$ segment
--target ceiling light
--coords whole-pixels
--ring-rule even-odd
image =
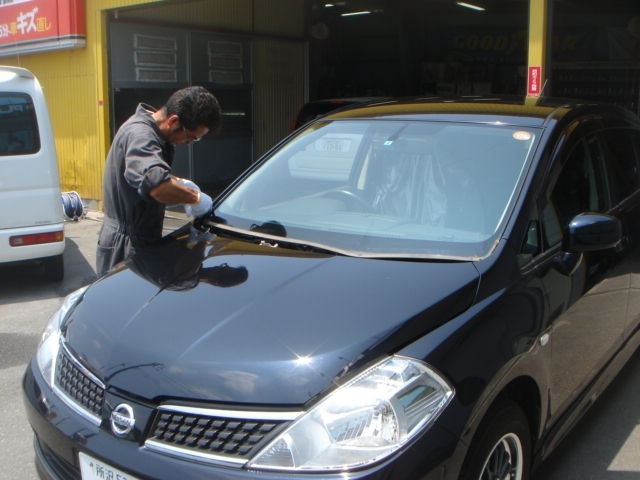
[[[363,10],[365,11],[356,11],[344,13],[341,14],[341,16],[346,17],[354,16],[367,15],[372,13],[372,12],[368,10]]]
[[[485,11],[484,7],[469,3],[460,1],[457,1],[456,4],[463,7],[478,11]]]

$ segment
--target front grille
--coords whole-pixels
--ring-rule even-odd
[[[56,365],[55,383],[65,394],[79,406],[94,416],[100,418],[104,399],[104,387],[99,384],[97,380],[92,379],[90,374],[82,369],[78,363],[74,361],[70,354],[65,348],[61,348],[58,354]]]
[[[193,409],[185,412],[159,410],[154,421],[146,445],[152,448],[168,449],[175,452],[235,462],[244,461],[251,456],[253,449],[257,446],[262,444],[278,426],[283,424],[286,420],[273,420],[238,418],[207,414],[206,410]]]
[[[242,465],[301,413],[296,411],[248,411],[215,409],[165,404],[157,408],[145,442],[145,447],[167,454],[180,457],[196,457],[205,461],[218,462],[235,465]],[[105,399],[105,385],[75,358],[63,343],[58,354],[55,369],[55,386],[67,404],[88,419],[97,425],[101,424]]]

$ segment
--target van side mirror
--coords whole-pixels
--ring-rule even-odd
[[[573,218],[567,227],[563,242],[563,250],[576,253],[608,249],[616,246],[622,240],[622,226],[620,220],[614,216],[597,213],[588,212],[579,214]]]

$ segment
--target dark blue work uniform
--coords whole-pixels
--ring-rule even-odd
[[[175,148],[164,139],[152,115],[155,109],[145,104],[139,104],[135,113],[119,128],[108,153],[103,180],[104,220],[99,234],[96,263],[98,277],[104,275],[117,263],[125,259],[135,251],[135,247],[153,244],[161,239],[165,210],[165,205],[158,202],[149,196],[149,191],[170,178]]]

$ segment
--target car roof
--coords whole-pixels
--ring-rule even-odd
[[[598,115],[611,114],[636,122],[640,121],[633,113],[620,107],[604,103],[571,99],[563,99],[547,97],[458,97],[454,98],[436,97],[388,100],[360,106],[350,107],[327,115],[322,119],[329,120],[362,118],[373,119],[416,119],[424,120],[426,115],[431,120],[491,123],[499,122],[521,126],[540,127],[552,121],[558,121],[566,116],[589,113]]]
[[[326,113],[356,104],[361,104],[377,102],[392,99],[389,97],[371,96],[369,97],[355,97],[333,98],[321,99],[310,101],[304,104],[298,113],[294,121],[294,130],[309,122],[317,118],[325,115]]]

